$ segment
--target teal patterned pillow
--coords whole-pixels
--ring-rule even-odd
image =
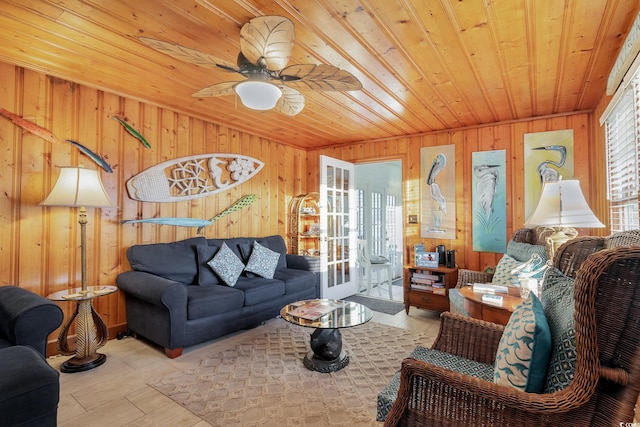
[[[525,262],[529,260],[533,254],[537,254],[541,257],[543,264],[547,259],[546,246],[542,245],[534,245],[526,243],[517,242],[510,240],[507,246],[507,255],[521,262]]]
[[[531,298],[525,299],[514,311],[505,327],[497,350],[494,371],[494,383],[511,387],[527,392],[542,392],[547,372],[551,345],[551,335],[541,302],[535,295],[531,293]]]
[[[272,279],[274,275],[281,254],[273,251],[266,247],[261,245],[258,242],[254,242],[251,254],[246,266],[245,270],[251,272],[268,279]]]
[[[224,243],[223,243],[216,255],[207,263],[220,278],[225,283],[229,286],[233,287],[236,283],[238,278],[244,269],[244,265],[237,255]]]
[[[553,345],[551,351],[551,355],[544,392],[549,393],[564,389],[573,380],[577,358],[575,338],[574,305],[574,279],[566,276],[556,268],[549,268],[545,274],[541,294],[541,300],[550,328]]]
[[[515,268],[523,264],[506,254],[505,254],[498,263],[491,283],[495,285],[512,286],[519,285],[518,277],[517,274],[511,274],[511,271]]]

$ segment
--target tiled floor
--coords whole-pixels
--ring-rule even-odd
[[[128,338],[121,340],[111,340],[99,351],[107,355],[108,359],[104,365],[89,371],[70,374],[61,373],[61,393],[58,414],[58,423],[59,427],[76,426],[108,427],[127,426],[195,426],[202,427],[210,425],[146,384],[148,381],[185,368],[189,361],[200,359],[217,342],[211,342],[198,346],[187,348],[181,357],[174,359],[167,358],[162,349],[142,340]],[[411,308],[408,316],[404,310],[395,315],[374,312],[373,321],[397,327],[426,332],[431,336],[437,335],[439,313]],[[48,359],[51,365],[57,369],[69,356],[61,356]],[[238,333],[221,339],[230,340],[238,339]],[[401,288],[394,285],[394,291]]]

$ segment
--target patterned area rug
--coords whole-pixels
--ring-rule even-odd
[[[309,335],[312,329],[291,325],[279,318],[255,329],[244,333],[227,342],[214,343],[198,351],[212,350],[210,354],[184,369],[148,384],[215,426],[305,427],[348,426],[381,426],[375,421],[377,396],[399,368],[402,360],[419,344],[429,346],[435,337],[415,334],[409,331],[372,322],[359,326],[342,330],[343,345],[350,357],[350,364],[340,371],[332,373],[320,373],[307,370],[303,365],[302,359],[309,349]]]

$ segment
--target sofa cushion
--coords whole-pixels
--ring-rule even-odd
[[[244,295],[241,290],[222,285],[202,286],[187,286],[187,319],[192,320],[233,311],[242,308],[244,303]]]
[[[221,246],[211,246],[205,244],[196,246],[198,268],[198,273],[197,284],[201,286],[218,285],[221,283],[218,277],[208,263],[212,260],[214,256],[219,250]]]
[[[235,288],[244,292],[244,306],[250,306],[273,300],[284,295],[285,293],[285,287],[284,282],[274,279],[267,279],[260,277],[249,278],[247,277],[241,276],[236,283]]]
[[[496,384],[508,386],[527,392],[541,392],[544,386],[548,365],[551,347],[551,335],[541,302],[532,293],[530,298],[525,299],[514,311],[505,327],[496,353],[494,375],[493,379]]]
[[[499,261],[497,266],[491,283],[495,285],[508,286],[512,286],[519,285],[518,277],[517,274],[512,274],[511,272],[514,268],[519,267],[523,263],[518,261],[506,254]]]
[[[541,257],[543,264],[547,259],[546,246],[542,245],[535,245],[521,242],[517,242],[510,240],[507,246],[507,255],[513,258],[517,261],[521,262],[525,262],[529,260],[533,254],[537,254]]]
[[[244,265],[238,256],[224,243],[222,245],[216,254],[208,263],[208,264],[223,282],[230,286],[235,286],[237,280],[244,269]]]
[[[550,328],[552,340],[551,358],[550,358],[544,392],[549,393],[564,389],[573,380],[577,359],[575,336],[574,307],[574,279],[566,276],[557,268],[553,267],[547,270],[544,278],[541,295],[541,300]]]
[[[285,294],[290,295],[305,291],[311,289],[315,289],[316,283],[315,273],[309,271],[290,268],[285,268],[283,269],[277,269],[274,274],[274,279],[283,281],[285,286]]]
[[[257,242],[254,242],[252,251],[245,268],[246,271],[254,273],[259,276],[264,278],[271,279],[273,278],[281,254],[273,251]]]
[[[464,358],[434,349],[417,346],[407,357],[424,361],[430,364],[463,374],[475,377],[485,381],[492,381],[493,369],[491,365]],[[398,371],[384,389],[378,394],[377,405],[377,421],[384,421],[392,406],[397,396],[400,383],[400,372]]]
[[[206,239],[202,237],[196,237],[176,242],[135,245],[128,248],[126,254],[132,269],[136,271],[146,272],[185,284],[195,284],[198,276],[198,269],[196,253],[196,245],[206,243]]]

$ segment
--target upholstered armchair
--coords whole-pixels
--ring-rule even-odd
[[[0,286],[0,426],[55,426],[57,421],[57,410],[59,399],[59,373],[48,364],[45,358],[48,336],[63,322],[63,312],[57,304],[41,296],[16,286]]]
[[[541,392],[530,392],[497,382],[494,375],[496,354],[506,327],[450,313],[443,313],[438,337],[430,349],[417,348],[410,358],[403,360],[399,377],[399,389],[385,420],[384,426],[549,426],[570,425],[609,426],[632,421],[640,387],[640,264],[640,232],[634,231],[611,236],[607,238],[587,237],[572,240],[561,247],[553,258],[554,267],[547,271],[540,300],[551,331],[551,352],[546,374],[546,384]],[[393,389],[393,380],[381,394],[388,393]],[[565,276],[559,267],[570,274]]]

